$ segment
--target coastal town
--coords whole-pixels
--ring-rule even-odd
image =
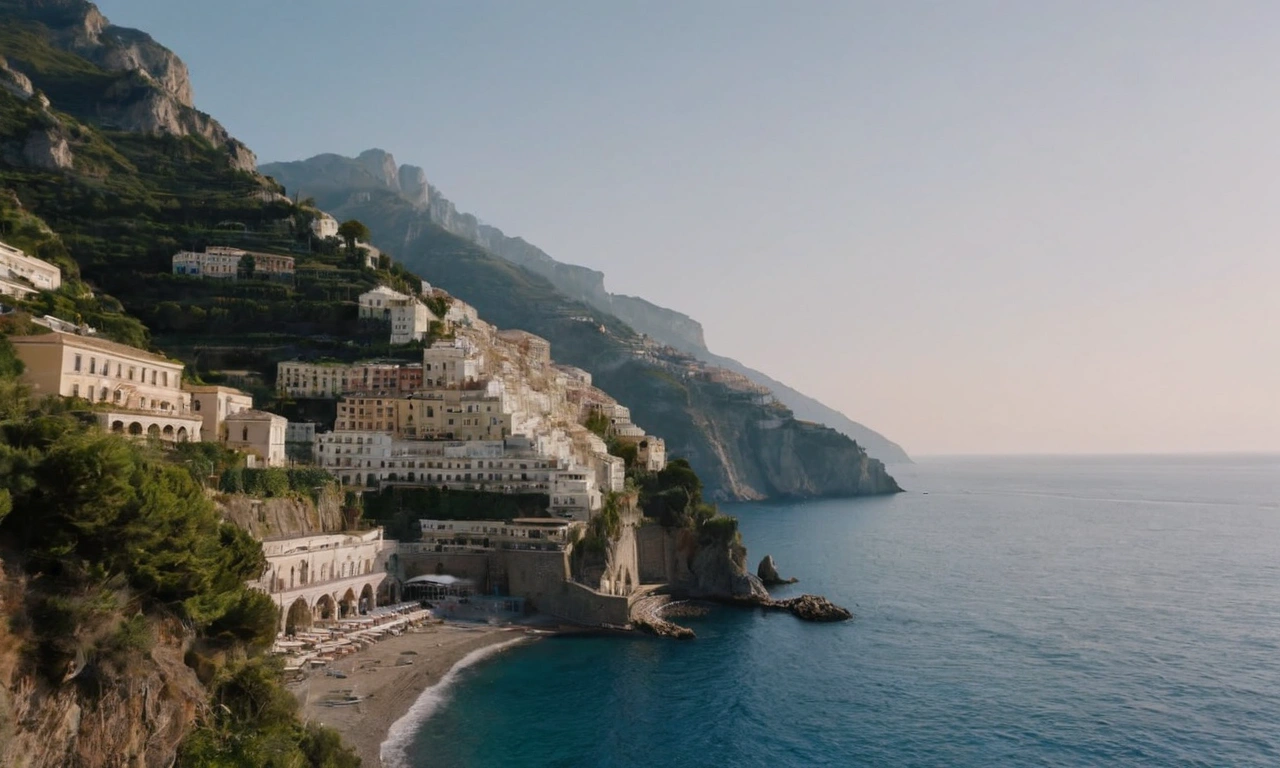
[[[93,329],[48,317],[32,319],[44,331],[8,338],[25,367],[24,379],[36,396],[55,395],[74,404],[101,429],[130,438],[168,443],[214,442],[242,455],[246,468],[317,467],[355,495],[428,488],[545,497],[542,518],[501,522],[482,518],[441,523],[423,519],[419,541],[384,540],[382,530],[316,533],[263,541],[269,567],[255,587],[273,596],[279,608],[282,636],[400,602],[417,573],[412,565],[439,554],[431,575],[462,577],[478,591],[510,591],[471,577],[477,570],[466,555],[511,550],[568,552],[571,530],[579,533],[612,497],[624,492],[628,456],[637,468],[653,473],[666,465],[665,441],[632,423],[629,410],[595,387],[587,371],[554,363],[549,342],[525,331],[498,329],[481,320],[473,308],[424,282],[415,297],[380,286],[357,297],[359,319],[385,325],[390,344],[423,344],[420,361],[372,360],[352,362],[288,360],[278,363],[275,384],[279,398],[329,402],[335,416],[330,424],[290,421],[234,386],[192,383],[181,362],[103,338]],[[182,251],[172,256],[173,273],[196,281],[245,279],[247,261],[258,279],[288,279],[295,267],[289,257],[211,246],[201,252]],[[58,268],[6,245],[0,252],[8,293],[20,295],[28,284],[58,285]],[[541,583],[514,598],[540,594],[545,607],[559,604]],[[567,608],[565,619],[590,622],[592,612]],[[625,625],[626,612],[611,615]]]

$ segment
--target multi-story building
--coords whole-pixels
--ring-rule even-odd
[[[587,520],[593,512],[600,509],[602,504],[601,495],[596,487],[594,473],[581,470],[562,470],[554,476],[550,499],[550,510],[552,514],[564,518]]]
[[[244,261],[245,257],[252,257],[253,274],[258,277],[285,278],[292,277],[296,271],[293,257],[266,253],[250,252],[235,248],[220,246],[208,246],[204,252],[182,251],[172,256],[172,268],[174,274],[220,279],[238,279],[242,269],[247,269]]]
[[[193,412],[199,415],[203,422],[202,435],[206,441],[225,441],[228,436],[223,424],[228,416],[253,408],[253,400],[251,395],[235,388],[213,385],[187,385],[182,388],[190,394]]]
[[[416,299],[411,299],[392,305],[390,313],[391,331],[390,344],[405,344],[415,341],[421,341],[425,339],[430,329],[430,324],[437,319],[425,305]]]
[[[399,596],[394,579],[394,556],[398,542],[384,539],[382,527],[356,533],[329,533],[264,540],[261,547],[268,563],[263,576],[248,586],[269,594],[279,609],[280,630],[290,633],[308,628],[314,620],[332,620],[365,612],[384,602],[395,602]]]
[[[649,435],[645,435],[637,444],[637,463],[646,470],[652,472],[661,471],[667,465],[665,442],[662,438]]]
[[[61,284],[61,273],[58,267],[42,260],[28,255],[23,251],[0,241],[0,293],[20,297],[45,290],[56,290]]]
[[[625,489],[625,460],[620,457],[610,455],[606,453],[597,453],[593,456],[596,470],[596,484],[602,493],[619,492]]]
[[[258,410],[248,409],[238,411],[225,418],[225,442],[228,447],[254,455],[268,466],[283,466],[287,463],[286,440],[288,423],[285,417]]]
[[[203,419],[192,411],[191,395],[182,390],[182,364],[136,348],[97,338],[57,332],[38,335],[11,337],[10,341],[25,365],[24,379],[35,393],[81,398],[95,405],[95,412],[100,423],[113,432],[135,436],[148,436],[169,441],[199,441],[202,435]]]
[[[337,362],[305,362],[296,360],[278,363],[277,370],[276,389],[295,397],[312,398],[336,397],[350,390],[351,366]]]
[[[390,432],[396,439],[456,440],[461,441],[500,440],[510,435],[512,426],[511,414],[504,412],[502,398],[481,390],[433,389],[406,395],[356,393],[343,398],[337,409],[336,430],[373,430]]]
[[[410,393],[423,389],[424,385],[424,376],[422,363],[399,366],[397,373],[397,388],[400,393]]]
[[[204,252],[182,251],[172,257],[173,274],[222,279],[237,279],[240,261],[245,252],[238,249],[214,246],[209,246]]]
[[[375,431],[335,431],[316,435],[315,462],[337,477],[345,485],[376,487],[386,484],[433,486],[464,490],[485,490],[510,493],[523,492],[549,493],[559,466],[557,459],[536,455],[528,438],[514,437],[506,440],[469,442],[449,441],[394,440],[389,433]]]
[[[358,314],[361,319],[369,319],[391,321],[391,308],[396,304],[410,300],[408,296],[385,286],[379,286],[358,296]]]
[[[479,381],[484,361],[483,356],[472,343],[463,338],[436,341],[430,348],[423,350],[423,379],[425,387],[454,387]]]
[[[563,519],[545,518],[516,518],[510,521],[496,520],[442,520],[420,519],[421,541],[412,551],[447,552],[487,551],[497,549],[540,550],[562,551],[569,545],[572,531],[581,525]]]

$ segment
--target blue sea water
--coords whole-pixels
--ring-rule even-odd
[[[510,648],[460,672],[408,744],[405,766],[450,766],[911,766],[1280,765],[1280,457],[949,458],[893,469],[908,492],[887,498],[733,506],[754,561],[767,552],[801,582],[780,594],[821,593],[855,610],[856,620],[838,625],[805,624],[787,615],[725,609],[686,622],[699,633],[694,642],[635,639],[551,639]]]

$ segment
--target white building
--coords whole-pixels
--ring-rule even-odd
[[[473,344],[463,338],[447,340],[439,340],[423,352],[423,383],[425,387],[451,387],[477,381],[480,377],[483,366],[483,356]]]
[[[287,632],[306,630],[314,620],[332,620],[365,612],[384,602],[394,601],[399,597],[394,582],[394,558],[398,542],[384,539],[382,527],[356,533],[332,533],[264,540],[261,547],[267,562],[266,571],[260,579],[249,583],[250,587],[269,594],[279,609],[280,629]]]
[[[610,455],[604,452],[595,454],[593,458],[595,463],[597,487],[604,493],[621,492],[625,487],[625,460],[620,457]]]
[[[338,234],[339,223],[334,217],[326,213],[321,212],[317,218],[312,221],[310,227],[313,234],[319,239],[336,238]]]
[[[0,242],[0,293],[21,297],[40,291],[55,290],[61,285],[61,273],[58,267],[42,260],[28,255],[21,250]]]
[[[590,517],[591,513],[600,509],[602,505],[601,496],[595,485],[594,473],[579,469],[557,471],[553,478],[550,510],[552,514],[560,517],[585,521]]]
[[[226,417],[225,422],[226,437],[225,442],[228,447],[254,455],[266,465],[272,467],[283,466],[287,463],[285,444],[288,421],[285,417],[262,411],[249,409],[239,411]]]
[[[430,329],[430,323],[437,319],[423,303],[415,299],[411,299],[393,305],[390,311],[391,333],[390,344],[404,344],[414,341],[420,341],[425,339]]]
[[[359,315],[360,319],[373,319],[389,321],[391,317],[391,307],[398,303],[407,301],[411,298],[386,286],[379,286],[358,296]]]

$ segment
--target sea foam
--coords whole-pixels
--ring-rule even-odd
[[[453,665],[435,684],[425,688],[407,712],[393,723],[388,730],[387,737],[380,747],[380,760],[385,768],[412,768],[408,755],[408,749],[422,724],[428,720],[446,700],[446,695],[460,672],[507,648],[525,641],[526,637],[518,637],[511,640],[486,646],[470,652]]]

